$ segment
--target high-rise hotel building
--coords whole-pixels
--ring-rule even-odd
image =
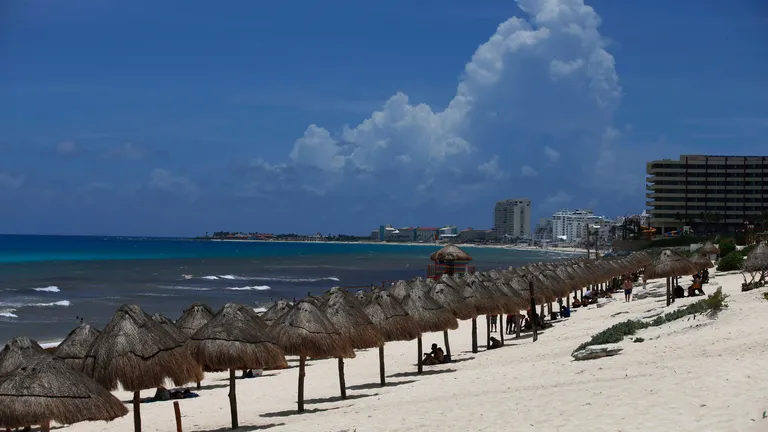
[[[647,163],[647,195],[651,226],[657,229],[658,233],[666,232],[685,226],[690,226],[698,233],[717,231],[733,233],[744,228],[745,222],[758,222],[768,211],[768,156],[734,156],[682,155],[679,160],[658,160]]]
[[[497,202],[494,209],[494,221],[493,230],[495,238],[501,238],[505,236],[513,238],[526,238],[531,236],[531,200],[524,198],[516,198]]]

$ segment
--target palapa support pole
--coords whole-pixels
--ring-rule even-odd
[[[529,287],[529,291],[531,306],[531,317],[530,317],[532,328],[533,338],[533,342],[536,342],[538,337],[537,330],[536,307],[536,303],[534,295],[534,288],[533,281],[529,280],[528,283]]]
[[[516,333],[515,338],[520,338],[521,330],[521,325],[522,325],[520,317],[519,312],[515,314],[513,318],[514,322],[515,330]]]
[[[134,432],[141,432],[142,428],[141,421],[140,406],[141,402],[140,395],[140,391],[134,391],[133,401],[134,417]]]
[[[231,368],[229,372],[229,385],[230,383],[229,396],[232,425],[232,429],[235,429],[239,427],[238,420],[237,406],[236,391],[236,369]]]
[[[504,342],[504,333],[506,329],[504,321],[504,314],[499,314],[499,327],[500,341],[503,346]]]
[[[196,388],[197,390],[201,390],[201,382],[198,381],[196,384]]]
[[[450,345],[449,339],[448,330],[444,330],[444,344],[446,348],[446,355],[450,358],[451,358],[451,354]]]
[[[471,323],[472,321],[472,353],[476,353],[478,352],[478,348],[477,327],[477,320],[476,318],[472,318]]]
[[[176,431],[179,432],[183,432],[181,418],[180,408],[179,403],[178,401],[174,401],[173,404],[174,408],[174,412],[176,423]]]
[[[306,356],[299,356],[299,367],[298,390],[298,412],[304,412],[304,388],[305,370]]]
[[[417,340],[417,349],[418,353],[417,366],[417,371],[420,375],[423,371],[423,367],[422,356],[423,356],[422,339],[421,335],[420,335]]]
[[[42,425],[41,423],[41,432],[50,432],[50,420],[46,420]]]
[[[670,289],[671,282],[669,277],[667,277],[666,280],[666,306],[668,306],[671,304],[670,293],[671,290]]]
[[[385,387],[386,383],[385,374],[384,349],[384,345],[382,343],[382,345],[378,347],[379,357],[380,380],[380,385]]]
[[[342,399],[346,399],[347,395],[346,394],[345,377],[344,368],[344,359],[340,357],[338,359],[339,385],[340,385],[340,394]]]
[[[486,322],[487,326],[486,337],[487,342],[486,349],[490,349],[491,326],[490,319],[490,315],[486,315]]]

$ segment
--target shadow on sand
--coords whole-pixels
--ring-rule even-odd
[[[272,424],[256,425],[241,425],[235,430],[244,432],[257,431],[269,429],[274,427],[283,426],[286,424],[284,423],[270,423]],[[194,429],[193,432],[223,432],[232,430],[231,426],[214,429]]]
[[[420,375],[417,371],[407,372],[402,372],[394,374],[388,376],[388,378],[411,377],[428,376],[432,375],[436,375],[455,372],[457,369],[425,369]]]
[[[295,409],[282,411],[273,412],[261,414],[261,417],[271,418],[274,417],[287,417],[297,415],[304,415],[327,411],[334,410],[344,407],[348,407],[352,405],[341,406],[328,408],[323,408],[305,409],[304,412],[300,413]]]
[[[408,384],[416,382],[416,380],[405,380],[401,381],[396,381],[386,382],[386,386],[381,386],[379,382],[373,383],[348,386],[347,389],[350,390],[362,390],[377,389],[389,387],[394,387]]]
[[[324,398],[305,399],[305,404],[318,404],[351,400],[360,399],[373,396],[377,396],[379,393],[374,393],[370,394],[353,394],[347,395],[346,399],[342,399],[340,396],[336,396]]]

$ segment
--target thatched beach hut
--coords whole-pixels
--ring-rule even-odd
[[[458,328],[458,323],[451,311],[443,306],[429,295],[427,291],[417,288],[410,290],[401,300],[401,305],[416,322],[421,332],[436,332],[448,330],[453,330]],[[422,339],[421,335],[417,339],[417,346],[418,358],[417,369],[418,373],[422,373],[423,369],[423,352]]]
[[[276,302],[260,315],[260,318],[268,325],[270,325],[284,314],[292,308],[292,304],[286,301],[281,299]]]
[[[172,320],[163,315],[159,313],[156,313],[151,316],[151,319],[160,324],[167,331],[181,342],[185,342],[190,337],[182,333]]]
[[[718,255],[720,252],[719,248],[711,242],[705,242],[697,251],[699,255],[707,256],[709,257],[713,255]]]
[[[382,289],[374,288],[368,300],[365,304],[363,308],[372,321],[380,331],[383,337],[385,342],[396,341],[408,341],[420,337],[421,333],[420,329],[416,321],[408,313],[394,296],[388,291]],[[386,383],[385,374],[384,346],[382,343],[379,348],[380,382],[383,387]]]
[[[432,286],[428,293],[434,300],[447,309],[459,320],[468,320],[477,318],[477,309],[471,304],[465,301],[461,293],[456,290],[442,281]],[[443,331],[444,337],[444,343],[446,350],[446,357],[451,358],[450,342],[447,328]]]
[[[761,242],[754,247],[748,254],[744,262],[744,269],[749,272],[768,271],[768,244]]]
[[[171,334],[155,321],[137,305],[123,305],[116,312],[111,320],[93,342],[84,360],[83,372],[109,390],[116,390],[119,384],[126,390],[134,393],[133,401],[134,409],[134,427],[136,432],[141,432],[140,401],[140,390],[162,387],[166,379],[170,379],[177,385],[196,381],[199,376],[199,366],[190,356],[183,343]]]
[[[490,324],[489,315],[496,315],[502,313],[503,309],[496,301],[492,292],[485,287],[483,279],[478,275],[470,275],[464,277],[465,281],[461,291],[461,293],[467,303],[473,306],[479,314],[486,315],[486,323],[487,331],[490,332]],[[472,337],[471,346],[473,354],[478,352],[477,331],[477,317],[471,319],[472,327]]]
[[[666,278],[667,288],[666,292],[667,296],[667,306],[670,305],[674,297],[671,288],[671,283],[670,278],[695,274],[699,271],[699,268],[689,259],[670,249],[666,249],[661,251],[645,269],[645,275],[648,279],[661,278]]]
[[[77,371],[82,371],[83,361],[91,344],[96,338],[100,332],[99,330],[87,323],[83,323],[71,331],[67,336],[54,350],[53,355],[64,360],[64,362]]]
[[[188,338],[213,317],[214,313],[211,307],[202,303],[196,302],[191,304],[188,308],[184,310],[182,315],[175,323],[176,327]]]
[[[299,357],[299,377],[298,412],[304,412],[304,386],[306,358],[322,358],[335,357],[354,358],[355,356],[350,340],[341,333],[317,306],[311,301],[301,300],[272,324],[268,330],[268,336],[288,355],[295,355]]]
[[[192,356],[199,364],[209,366],[221,370],[229,369],[229,383],[230,387],[229,396],[232,426],[233,430],[238,427],[238,423],[235,374],[237,369],[259,369],[285,366],[286,362],[282,350],[266,336],[264,327],[255,320],[252,308],[236,303],[228,303],[210,320],[191,336],[186,346]]]
[[[9,374],[0,376],[0,426],[8,428],[24,427],[30,425],[42,425],[42,431],[49,431],[51,421],[66,425],[87,421],[109,421],[127,414],[128,410],[122,402],[97,383],[83,374],[74,370],[63,360],[46,354],[35,357]]]
[[[708,256],[702,255],[697,255],[691,258],[690,257],[691,262],[699,268],[699,269],[712,268],[714,267],[714,265]]]
[[[323,305],[321,309],[342,335],[349,339],[353,349],[365,349],[381,347],[384,343],[384,337],[365,312],[359,302],[351,296],[343,289],[339,287],[335,287],[330,290],[327,300]],[[341,399],[346,399],[346,391],[344,371],[344,357],[338,357],[338,366]]]
[[[50,356],[37,342],[26,337],[15,337],[5,345],[0,354],[0,375],[6,375],[30,361],[41,356]]]

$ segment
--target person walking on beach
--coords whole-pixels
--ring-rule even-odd
[[[506,334],[508,335],[512,335],[514,331],[514,314],[508,314],[506,318]]]
[[[627,276],[624,281],[623,286],[625,297],[625,302],[631,302],[632,288],[633,287],[631,279]]]
[[[491,327],[491,331],[497,331],[497,320],[498,316],[496,315],[491,315],[490,318]]]

